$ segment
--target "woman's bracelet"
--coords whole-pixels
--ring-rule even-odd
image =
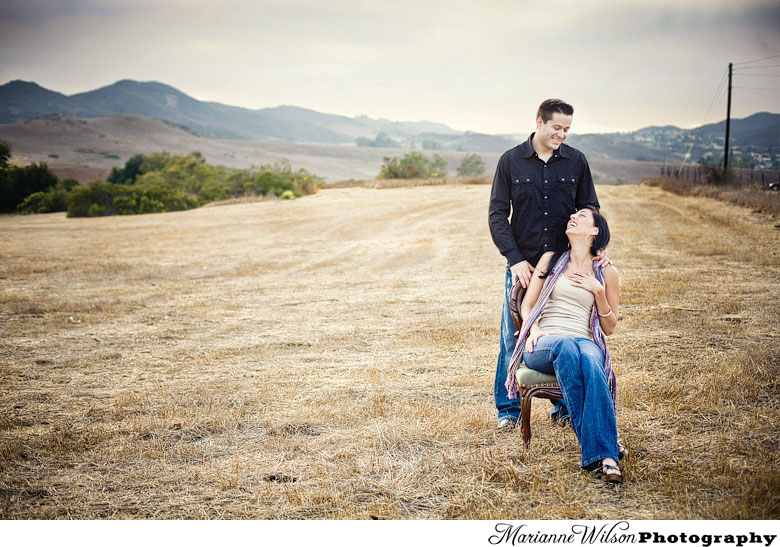
[[[606,314],[602,314],[598,311],[598,307],[597,310],[597,312],[598,316],[603,318],[606,317],[607,317],[613,313],[613,312],[610,305],[610,307],[609,312]]]

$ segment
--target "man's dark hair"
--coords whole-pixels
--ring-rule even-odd
[[[572,117],[574,109],[571,105],[559,99],[548,99],[543,101],[539,107],[537,114],[537,118],[542,118],[543,124],[550,120],[555,112],[557,112]]]

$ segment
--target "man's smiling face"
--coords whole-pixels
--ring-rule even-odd
[[[572,120],[572,116],[563,114],[555,111],[549,121],[543,123],[541,118],[537,118],[537,127],[536,136],[539,144],[548,150],[554,151],[558,149],[565,139],[570,128]]]

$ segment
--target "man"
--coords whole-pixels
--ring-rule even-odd
[[[523,288],[527,288],[538,260],[544,252],[567,248],[565,229],[570,214],[587,205],[599,206],[589,166],[583,154],[564,143],[572,122],[573,106],[557,99],[547,99],[539,106],[536,119],[536,130],[527,141],[504,153],[498,162],[490,196],[489,222],[492,239],[501,253],[507,260],[504,301],[502,314],[500,350],[497,362],[494,390],[494,397],[498,415],[498,430],[505,431],[517,427],[520,414],[519,399],[509,399],[504,385],[512,354],[515,347],[514,328],[509,310],[509,294],[512,284],[518,279]],[[553,419],[563,410],[557,405],[553,409]],[[601,251],[599,255],[601,265],[609,261]]]

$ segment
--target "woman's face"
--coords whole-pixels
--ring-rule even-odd
[[[577,211],[570,216],[570,220],[567,225],[566,234],[576,235],[580,234],[591,235],[595,235],[599,232],[595,227],[593,213],[588,209],[584,208]]]

